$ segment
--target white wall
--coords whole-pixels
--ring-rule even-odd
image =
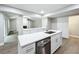
[[[7,17],[8,16],[4,14],[5,22],[5,35],[7,36],[10,30],[10,25],[9,18]]]
[[[16,24],[18,33],[20,36],[23,32],[23,23],[22,16],[17,16],[16,19]]]
[[[16,34],[12,34],[14,35],[9,35],[5,37],[4,42],[4,43],[8,43],[15,42],[18,40],[18,35]]]
[[[36,19],[38,20],[33,20],[33,23],[32,24],[34,28],[38,28],[42,27],[42,20],[40,19]]]
[[[79,15],[75,15],[77,16],[70,16],[69,19],[69,29],[70,35],[77,36],[79,36]]]
[[[57,29],[57,19],[55,18],[48,18],[48,27],[47,25],[48,29],[58,30]]]
[[[43,17],[42,15],[42,27],[47,28],[48,26],[48,18],[47,17]]]
[[[47,26],[49,30],[51,29],[52,21],[52,20],[48,18],[48,22],[47,23],[48,25]]]
[[[17,31],[16,20],[17,19],[9,19],[10,23],[10,31]]]
[[[54,19],[50,22],[52,22],[52,29],[57,30],[57,23],[56,25],[57,21],[58,20]]]
[[[15,18],[11,19],[10,20],[9,16],[7,16],[7,15],[3,13],[5,18],[5,35],[7,36],[10,31],[17,31],[16,22],[16,18],[14,19]]]
[[[5,34],[4,29],[5,23],[4,25],[5,21],[4,17],[2,13],[0,13],[0,45],[3,45],[4,43],[4,35],[5,37],[4,32]]]

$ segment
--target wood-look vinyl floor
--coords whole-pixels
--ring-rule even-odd
[[[58,49],[57,50],[55,53],[56,54],[79,54],[79,38],[75,38],[71,37],[68,39],[63,39],[63,41],[62,46]]]
[[[63,39],[62,46],[58,49],[57,50],[54,54],[79,54],[79,38],[74,38],[70,37],[69,39]],[[4,46],[0,46],[0,54],[17,54],[18,52],[18,45],[15,41],[15,43],[5,43]]]
[[[0,48],[0,54],[17,54],[18,52],[18,43],[14,42],[10,42],[12,43],[5,43],[3,47],[2,45]]]

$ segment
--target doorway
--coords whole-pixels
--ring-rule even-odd
[[[17,25],[16,21],[17,23],[17,17],[18,15],[12,13],[2,12],[1,14],[3,15],[3,19],[0,20],[4,20],[4,36],[3,43],[5,43],[1,46],[0,47],[0,54],[17,54],[18,52],[18,36]],[[0,15],[0,17],[1,17],[1,16]]]
[[[79,15],[75,15],[73,16],[69,16],[69,36],[72,37],[79,38]]]

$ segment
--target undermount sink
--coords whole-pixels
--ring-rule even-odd
[[[56,33],[52,31],[48,31],[44,33],[50,34],[54,33]]]

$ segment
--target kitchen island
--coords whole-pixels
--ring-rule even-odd
[[[42,32],[31,33],[31,34],[24,34],[24,35],[20,35],[18,36],[19,44],[18,44],[18,53],[22,53],[22,54],[30,54],[31,53],[31,54],[35,54],[35,52],[36,50],[35,49],[36,49],[36,44],[35,44],[37,41],[47,38],[47,37],[51,37],[51,53],[53,53],[54,51],[56,51],[57,48],[60,47],[62,43],[62,37],[61,37],[61,34],[62,34],[61,31],[56,31],[56,30],[49,30],[49,31],[53,31],[54,33],[49,34],[49,33],[46,33],[46,31]],[[56,42],[58,42],[56,43]],[[58,43],[58,44],[57,44]],[[57,46],[57,47],[56,47]]]

